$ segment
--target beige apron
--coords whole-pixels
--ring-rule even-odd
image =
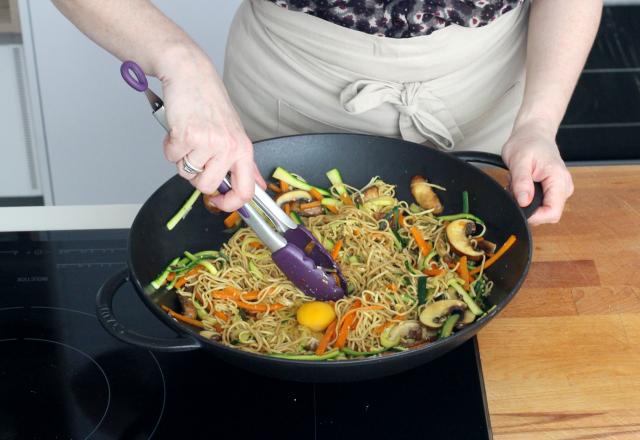
[[[289,11],[264,0],[244,0],[232,24],[226,52],[224,80],[249,136],[254,141],[278,136],[303,133],[342,132],[365,133],[398,138],[434,146],[444,150],[481,150],[499,153],[510,133],[523,95],[528,2],[484,27],[470,28],[452,25],[428,35],[405,39],[384,38],[345,28],[304,13]]]

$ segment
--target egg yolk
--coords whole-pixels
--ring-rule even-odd
[[[313,301],[302,304],[297,311],[297,319],[298,323],[316,332],[320,332],[326,329],[336,316],[333,306],[329,303],[318,301]]]

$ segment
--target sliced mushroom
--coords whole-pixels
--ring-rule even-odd
[[[291,209],[298,212],[301,216],[310,217],[319,215],[323,213],[323,210],[321,206],[316,207],[312,208],[303,209],[299,209],[299,205],[297,209]]]
[[[467,306],[463,301],[455,300],[441,300],[433,303],[424,308],[419,317],[421,323],[430,328],[440,328],[452,313],[461,313],[467,310]]]
[[[374,209],[382,207],[391,206],[395,205],[397,202],[393,197],[387,196],[381,196],[369,200],[363,205]]]
[[[309,202],[312,198],[309,192],[301,190],[295,190],[293,191],[289,191],[284,193],[280,195],[276,198],[276,203],[280,206],[286,203],[298,201],[304,201]]]
[[[210,212],[214,214],[219,214],[217,213],[223,212],[213,204],[212,200],[217,194],[218,196],[218,192],[217,191],[212,194],[203,194],[203,202],[206,209]]]
[[[441,258],[445,259],[446,264],[452,261],[446,261],[446,258],[450,258],[449,254],[449,250],[446,244],[446,240],[442,239],[436,239],[435,244],[435,249],[438,254]]]
[[[453,256],[447,253],[446,252],[443,256],[442,254],[442,259],[447,265],[454,264],[455,262],[455,260]]]
[[[423,176],[417,175],[411,179],[411,192],[419,206],[424,209],[432,209],[434,214],[440,214],[443,210],[443,206],[438,197],[433,190],[433,188],[429,185],[427,180]]]
[[[362,191],[362,198],[363,202],[376,198],[379,196],[379,190],[377,186],[371,186]]]
[[[416,321],[406,321],[392,327],[387,327],[382,333],[380,337],[380,341],[382,346],[388,348],[393,347],[399,344],[402,338],[407,336],[410,332],[420,329],[420,324]]]
[[[475,249],[470,241],[470,237],[475,231],[475,224],[473,221],[466,219],[458,219],[449,223],[446,228],[446,235],[452,249],[458,254],[465,255],[472,260],[480,260],[484,253],[484,251]]]
[[[477,242],[477,248],[478,248],[488,254],[494,254],[497,248],[497,244],[492,242],[485,239],[478,241]]]
[[[183,314],[187,317],[194,319],[197,317],[197,311],[191,298],[182,295],[178,295],[179,301],[182,307]]]
[[[470,310],[466,310],[463,315],[461,319],[456,323],[455,328],[459,329],[474,322],[476,317],[476,315],[472,312]]]
[[[447,299],[456,300],[458,299],[458,295],[454,288],[452,287],[448,287],[445,292],[445,295]]]
[[[314,337],[310,337],[305,347],[306,350],[311,351],[315,351],[319,344],[319,343],[318,339]]]

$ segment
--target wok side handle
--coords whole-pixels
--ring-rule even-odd
[[[485,152],[462,151],[451,153],[458,158],[467,162],[482,163],[502,168],[508,171],[508,168],[505,164],[500,156],[495,154]],[[531,203],[528,206],[521,208],[527,218],[528,218],[542,205],[543,199],[543,190],[540,182],[534,182],[534,196]]]
[[[116,338],[126,343],[150,350],[170,352],[186,351],[200,348],[201,344],[195,339],[189,337],[167,338],[157,338],[145,336],[129,330],[120,323],[115,316],[112,305],[113,299],[115,295],[123,284],[129,280],[129,273],[128,269],[123,269],[108,279],[102,286],[97,294],[96,305],[97,318],[106,331]]]

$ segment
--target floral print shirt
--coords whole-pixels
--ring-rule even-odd
[[[345,27],[375,35],[396,38],[405,38],[426,35],[452,24],[468,27],[478,27],[486,25],[519,5],[525,0],[268,0],[281,7],[310,14]]]

